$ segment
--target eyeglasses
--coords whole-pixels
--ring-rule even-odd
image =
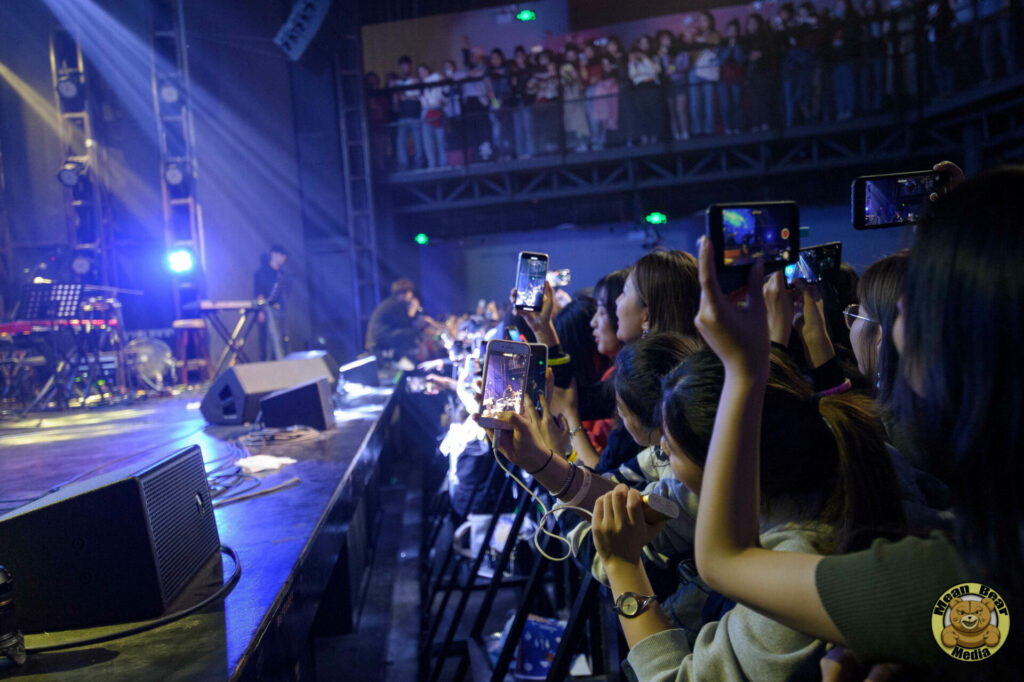
[[[849,304],[843,311],[845,321],[848,328],[852,328],[853,320],[858,319],[864,320],[871,323],[878,323],[874,320],[860,314],[860,308],[859,304]]]

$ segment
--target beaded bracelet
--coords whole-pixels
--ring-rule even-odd
[[[571,487],[576,475],[577,466],[570,463],[570,472],[561,488],[557,492],[553,494],[555,498],[559,498],[563,495],[566,494]]]
[[[553,458],[553,450],[549,449],[549,457],[542,466],[534,471],[525,471],[532,476],[538,473],[548,466]]]

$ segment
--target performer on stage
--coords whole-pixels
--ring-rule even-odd
[[[369,321],[365,346],[366,350],[379,356],[392,356],[396,361],[404,356],[414,357],[420,332],[416,327],[410,310],[414,295],[414,287],[410,280],[403,278],[392,283],[390,297],[382,302],[374,311]]]
[[[287,278],[282,268],[288,257],[287,251],[280,244],[275,244],[270,247],[269,252],[261,256],[261,265],[254,275],[254,298],[266,302],[258,314],[260,353],[260,360],[280,360],[288,353],[288,332],[285,303],[287,288]]]

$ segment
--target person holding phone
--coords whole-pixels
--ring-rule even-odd
[[[767,552],[752,541],[758,503],[758,443],[768,366],[768,332],[758,266],[751,273],[745,306],[739,308],[725,297],[717,283],[710,244],[701,245],[702,304],[697,322],[703,337],[724,363],[726,378],[702,481],[702,494],[696,528],[696,560],[701,575],[714,589],[800,631],[848,647],[866,662],[895,661],[937,675],[1012,677],[1019,673],[1023,649],[1010,645],[974,662],[958,661],[935,639],[929,615],[950,587],[971,581],[986,584],[1012,607],[1024,592],[1024,545],[1020,541],[1024,507],[1019,488],[1024,472],[1020,452],[1024,451],[1022,381],[999,378],[1024,376],[1024,360],[1015,347],[1024,334],[1020,312],[1024,305],[1024,233],[1020,228],[1018,198],[1024,190],[1024,170],[1003,168],[969,180],[938,199],[918,229],[893,335],[900,357],[896,410],[924,459],[945,477],[958,519],[951,538],[940,533],[893,542],[877,541],[868,550],[824,558],[810,554]],[[978,495],[978,474],[987,471],[984,494]],[[885,616],[879,618],[878,605],[884,604]]]
[[[757,533],[760,546],[770,551],[827,554],[847,551],[876,536],[902,533],[902,512],[881,429],[869,399],[854,394],[818,397],[791,362],[779,353],[771,354],[767,394],[760,434],[760,479],[763,492]],[[641,494],[622,485],[595,501],[593,524],[594,544],[615,599],[629,593],[648,595],[655,593],[640,555],[692,559],[697,496],[702,494],[702,472],[725,378],[722,362],[706,349],[690,355],[664,380],[664,391],[659,400],[662,444],[673,472],[649,491],[677,500],[685,512],[666,524],[649,524],[639,510]],[[620,622],[630,648],[627,661],[637,679],[745,679],[766,680],[803,679],[816,672],[827,643],[767,618],[744,606],[735,606],[688,576],[662,605],[637,614],[620,614]]]

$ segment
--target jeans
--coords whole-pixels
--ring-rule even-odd
[[[743,117],[741,87],[740,83],[728,83],[720,82],[717,87],[723,125],[726,132],[741,130]]]
[[[1011,37],[1011,21],[1009,17],[994,15],[983,19],[981,25],[980,42],[982,62],[986,80],[993,80],[996,76],[996,58],[995,51],[997,41],[1000,54],[1004,63],[1005,75],[1011,75],[1015,70],[1015,59]]]
[[[796,109],[800,109],[805,118],[810,117],[810,109],[814,68],[814,52],[805,48],[791,48],[785,55],[783,63],[783,90],[785,113],[785,126],[790,127],[794,124]]]
[[[689,101],[691,132],[695,134],[712,134],[714,130],[714,97],[715,83],[711,81],[704,81],[691,73],[690,80],[691,84]]]
[[[882,98],[885,86],[884,79],[884,60],[882,56],[869,58],[861,65],[860,74],[860,87],[862,104],[865,110],[877,111],[881,108]]]
[[[844,62],[835,65],[832,72],[832,80],[837,118],[848,118],[853,114],[855,101],[855,85],[852,67],[850,63]]]
[[[519,158],[531,156],[535,153],[533,137],[533,124],[532,107],[529,105],[523,105],[518,107],[514,110],[513,118],[516,154]]]
[[[403,118],[398,120],[396,140],[396,156],[398,169],[402,171],[409,169],[409,161],[407,144],[410,134],[413,139],[415,159],[413,168],[421,168],[424,164],[424,152],[422,136],[422,121],[418,118]]]
[[[428,168],[447,167],[447,148],[444,121],[442,118],[439,122],[442,125],[435,126],[425,121],[422,122],[422,139]]]

